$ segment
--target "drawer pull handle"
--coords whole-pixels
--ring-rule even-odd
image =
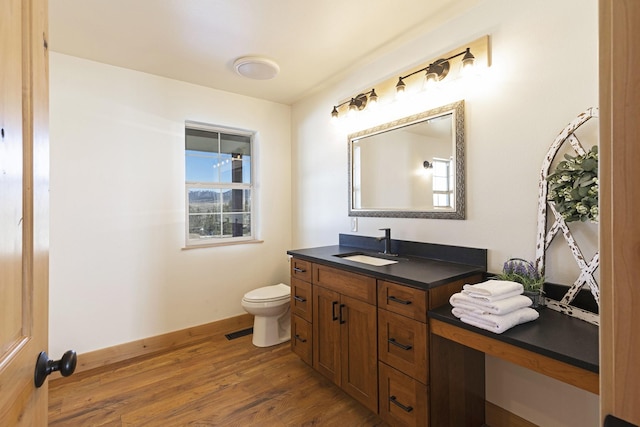
[[[338,317],[336,313],[336,307],[338,303],[338,301],[333,301],[332,304],[332,320],[334,321],[338,320]]]
[[[307,340],[303,338],[302,338],[297,334],[296,333],[295,337],[297,340],[303,343],[307,342]]]
[[[308,301],[305,299],[307,298],[301,297],[294,295],[294,299],[299,302],[304,302]]]
[[[389,338],[388,341],[389,343],[398,347],[404,350],[408,350],[412,349],[412,346],[410,345],[404,345],[398,342],[393,338]]]
[[[396,396],[390,396],[389,399],[390,402],[396,405],[406,412],[411,412],[413,409],[414,408],[410,406],[406,406],[397,401]]]
[[[306,270],[301,268],[295,267],[293,268],[294,272],[301,273],[305,273],[306,271]]]
[[[341,304],[340,307],[340,324],[342,324],[346,323],[345,319],[344,321],[343,310],[346,304]]]
[[[408,305],[412,303],[411,301],[405,300],[400,299],[394,296],[388,296],[388,300],[404,305]]]

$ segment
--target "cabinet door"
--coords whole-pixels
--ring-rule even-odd
[[[342,368],[341,374],[342,378],[342,388],[365,406],[374,412],[378,413],[377,336],[376,307],[362,301],[342,295],[339,315],[340,321]]]
[[[425,427],[429,425],[428,394],[428,388],[414,379],[392,368],[381,362],[379,365],[380,369],[380,417],[391,425],[395,426],[410,427]],[[481,425],[481,422],[476,424],[438,424],[433,427],[449,425],[458,425],[463,426]]]
[[[334,268],[323,265],[312,264],[313,274],[313,278],[312,283],[337,292],[344,295],[362,300],[374,305],[376,304],[376,280],[375,278]]]
[[[297,315],[309,322],[313,321],[312,320],[312,285],[309,283],[298,279],[292,276],[291,281],[291,304],[292,314]]]
[[[305,363],[312,365],[312,343],[311,324],[305,320],[296,315],[292,315],[291,320],[291,331],[292,335],[291,340],[291,345],[292,351],[298,355]]]
[[[331,380],[338,385],[340,385],[340,326],[339,319],[340,293],[317,286],[314,286],[313,292],[313,367],[319,372]]]
[[[378,280],[378,307],[426,323],[427,319],[427,294],[424,290],[412,288],[390,282]]]
[[[427,385],[428,373],[427,324],[384,310],[378,310],[379,334],[379,356],[380,360]]]
[[[308,261],[301,260],[296,258],[292,258],[290,266],[291,268],[291,276],[303,281],[310,282],[312,281],[312,263]]]

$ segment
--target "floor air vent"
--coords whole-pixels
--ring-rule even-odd
[[[253,326],[249,328],[245,329],[234,332],[227,334],[225,334],[225,337],[229,340],[231,340],[245,336],[253,333]]]

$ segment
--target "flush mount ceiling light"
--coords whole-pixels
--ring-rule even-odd
[[[274,78],[279,73],[280,67],[276,62],[267,58],[256,56],[248,56],[239,58],[234,61],[234,68],[237,73],[242,76],[245,77],[258,80],[266,80]]]

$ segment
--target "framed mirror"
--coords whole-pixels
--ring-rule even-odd
[[[349,166],[349,216],[417,218],[465,219],[464,156],[464,100],[450,104],[352,134],[348,136]]]

